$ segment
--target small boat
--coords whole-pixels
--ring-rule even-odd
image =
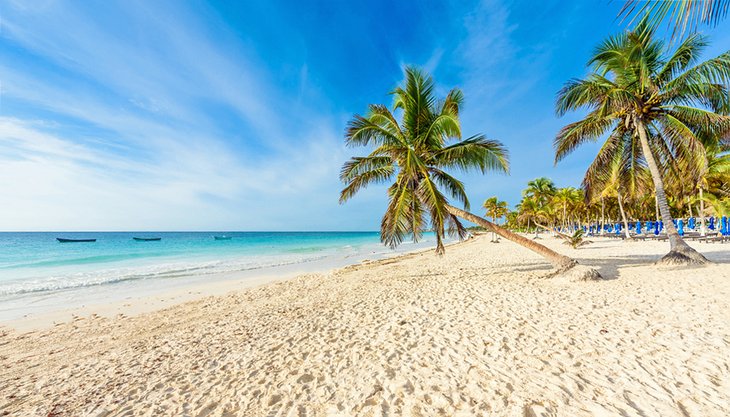
[[[160,237],[150,238],[145,238],[133,237],[133,240],[138,241],[160,241],[161,239]]]
[[[81,242],[96,242],[96,239],[70,239],[60,238],[56,238],[60,243],[64,243]]]
[[[233,238],[229,236],[214,236],[214,239],[217,240],[230,240]]]

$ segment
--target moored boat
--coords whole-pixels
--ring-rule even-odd
[[[214,239],[217,240],[231,240],[232,237],[228,236],[214,236]]]
[[[138,241],[160,241],[162,237],[146,238],[133,237],[133,240]]]
[[[96,242],[96,239],[72,239],[60,238],[56,238],[60,243],[64,243],[81,242]]]

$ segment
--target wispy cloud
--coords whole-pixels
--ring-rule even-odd
[[[537,10],[524,10],[533,7],[531,2],[504,2],[493,0],[480,0],[474,8],[463,16],[462,22],[465,34],[455,47],[452,60],[456,62],[461,86],[465,93],[466,104],[462,116],[465,134],[483,133],[504,143],[510,152],[511,169],[509,176],[494,174],[471,174],[464,177],[474,205],[495,194],[513,205],[519,201],[521,189],[527,181],[538,176],[550,176],[561,185],[579,185],[583,173],[579,168],[569,172],[563,169],[556,170],[553,166],[552,141],[561,124],[554,114],[554,96],[564,80],[560,74],[556,75],[555,64],[570,43],[565,41],[563,29],[573,24],[576,6],[556,1],[544,1]]]
[[[344,207],[337,204],[339,167],[348,157],[365,151],[344,148],[341,135],[350,114],[365,112],[369,103],[390,103],[388,93],[402,77],[397,63],[417,63],[436,76],[440,94],[457,85],[466,93],[461,125],[466,135],[481,133],[504,142],[511,152],[512,176],[458,173],[465,181],[473,205],[494,194],[515,204],[526,181],[537,176],[551,176],[561,185],[577,185],[594,152],[588,145],[554,168],[551,143],[556,131],[571,118],[557,119],[553,111],[555,93],[568,78],[581,76],[588,53],[604,36],[622,29],[615,23],[615,5],[554,0],[540,2],[480,0],[415,5],[376,0],[372,3],[333,3],[325,10],[298,3],[211,4],[137,0],[98,2],[52,0],[34,1],[6,0],[0,18],[0,172],[0,230],[87,229],[237,229],[256,230],[377,229],[384,205],[385,187],[371,187]],[[714,29],[716,51],[728,35],[727,26]]]
[[[104,11],[87,9],[88,3],[49,2],[41,7],[28,7],[25,3],[11,4],[4,12],[1,31],[5,41],[21,46],[31,56],[20,65],[0,64],[5,118],[0,119],[0,192],[9,203],[0,208],[0,230],[89,229],[116,228],[201,229],[218,228],[273,229],[309,228],[306,223],[293,220],[292,207],[313,208],[326,213],[337,209],[336,194],[322,198],[336,188],[337,169],[344,157],[337,125],[340,120],[301,105],[292,108],[292,94],[276,87],[252,51],[232,37],[211,39],[193,12],[168,9],[160,3],[124,3],[122,8]],[[111,19],[110,15],[123,16],[122,21]]]

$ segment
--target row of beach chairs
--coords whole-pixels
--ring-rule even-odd
[[[686,240],[711,243],[730,243],[730,236],[720,236],[713,234],[708,234],[705,236],[701,236],[700,232],[686,232],[683,237]],[[635,240],[639,240],[643,241],[650,240],[663,241],[668,240],[668,236],[664,233],[660,233],[659,235],[654,235],[653,233],[641,234],[633,234],[632,232],[631,237]],[[626,236],[622,233],[618,234],[614,233],[606,233],[605,237],[625,240]]]

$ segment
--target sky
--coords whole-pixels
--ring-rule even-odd
[[[403,65],[417,65],[434,75],[439,96],[456,86],[463,90],[462,130],[465,137],[480,133],[504,143],[510,152],[511,174],[455,173],[464,181],[474,212],[486,198],[496,195],[514,206],[528,180],[547,175],[559,186],[578,186],[598,146],[589,143],[554,167],[552,140],[560,127],[581,117],[579,113],[557,118],[554,111],[555,94],[569,78],[585,76],[587,59],[600,40],[627,28],[616,16],[623,2],[603,0],[570,2],[560,0],[472,1],[249,1],[110,1],[0,0],[0,231],[222,230],[377,230],[386,202],[385,186],[370,187],[342,206],[339,202],[339,170],[348,157],[366,154],[366,149],[346,148],[343,141],[345,126],[354,114],[364,114],[371,103],[391,105],[390,91],[403,80]],[[704,57],[717,56],[730,42],[730,26],[726,22],[717,28],[704,30],[712,42]]]

